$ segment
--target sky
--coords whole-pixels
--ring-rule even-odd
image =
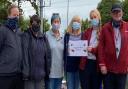
[[[98,4],[101,0],[69,0],[69,14],[68,13],[69,19],[68,18],[69,22],[68,22],[69,24],[71,20],[74,15],[78,15],[82,18],[80,19],[84,19],[89,18],[89,15],[90,11],[96,8]],[[49,7],[45,7],[44,10],[44,17],[48,19],[48,20],[50,24],[50,20],[53,13],[59,13],[61,18],[61,22],[62,20],[61,25],[62,29],[68,28],[67,27],[67,2],[68,0],[51,0],[51,6]],[[24,2],[22,5],[22,9],[23,7],[25,17],[28,18],[28,16],[30,16],[34,14],[35,14],[35,12],[34,8],[32,8],[30,3],[28,2]],[[49,0],[45,0],[46,6],[49,6]]]

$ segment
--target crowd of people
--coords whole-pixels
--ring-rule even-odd
[[[6,23],[0,25],[0,89],[61,89],[62,81],[64,77],[66,81],[67,89],[125,89],[126,83],[126,79],[128,71],[128,23],[123,20],[123,12],[122,7],[120,3],[114,3],[110,11],[111,20],[103,25],[101,21],[101,16],[100,12],[96,9],[90,11],[90,22],[91,26],[83,32],[81,31],[82,23],[81,17],[75,14],[69,25],[64,33],[62,33],[61,25],[61,18],[59,13],[53,13],[51,20],[51,29],[44,34],[41,31],[41,20],[38,15],[34,15],[30,17],[30,21],[29,28],[26,28],[26,31],[22,32],[20,31],[19,20],[19,10],[17,6],[13,5],[9,6],[8,11],[8,15]],[[83,41],[86,40],[88,45],[87,46],[87,56],[69,56],[69,51],[70,49],[69,44],[72,40],[74,42]]]

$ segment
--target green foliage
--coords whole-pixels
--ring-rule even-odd
[[[11,0],[0,0],[0,24],[4,23],[6,21],[7,15],[7,10],[8,6],[12,4]],[[19,21],[20,27],[22,31],[26,30],[29,26],[29,20],[28,19],[24,19],[23,15],[21,13]],[[43,22],[44,32],[45,32],[49,30],[50,28],[50,24],[48,24],[48,20],[45,18],[43,20],[44,24]],[[38,9],[39,9],[37,5],[36,6],[36,1],[33,2],[30,0],[27,1],[31,1],[30,2],[36,11],[36,14],[40,13],[38,11]],[[19,0],[12,0],[14,2]],[[20,10],[22,10],[21,7]]]
[[[123,19],[126,21],[128,21],[128,0],[125,0],[123,3],[123,8],[124,14]]]
[[[50,28],[50,24],[48,23],[48,19],[44,18],[43,21],[43,26],[44,32],[48,31]]]
[[[82,20],[82,27],[81,28],[82,32],[86,30],[86,29],[90,27],[90,23],[88,19],[84,20]]]
[[[113,3],[120,2],[119,0],[102,0],[98,5],[97,9],[99,10],[101,14],[102,22],[103,24],[109,21],[111,18],[110,14],[112,5]]]
[[[39,15],[39,8],[37,4],[35,3],[39,0],[23,0],[25,1],[29,1],[34,9],[36,10],[36,14]]]
[[[6,12],[5,8],[0,8],[0,12],[2,12],[0,15],[0,23],[4,23],[4,21],[5,21],[7,16],[7,12]]]
[[[31,3],[33,7],[36,11],[36,14],[39,15],[39,8],[36,4],[36,2],[31,2]]]
[[[19,24],[22,31],[28,30],[27,29],[29,26],[29,19],[24,19],[23,16],[20,16],[19,20]]]
[[[8,6],[12,3],[8,1],[10,0],[0,0],[0,23],[4,23],[7,17],[7,10]]]

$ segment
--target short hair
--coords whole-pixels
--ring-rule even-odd
[[[59,19],[59,20],[61,24],[61,19],[59,13],[53,13],[51,19],[51,25],[55,19]]]
[[[8,15],[11,14],[11,10],[14,8],[18,8],[19,7],[13,4],[9,6],[7,11]]]
[[[41,22],[40,17],[37,15],[32,15],[34,16],[30,17],[30,24],[32,24],[35,20],[39,25]]]

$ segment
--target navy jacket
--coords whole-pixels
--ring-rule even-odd
[[[21,42],[21,32],[19,30],[15,31],[10,29],[7,27],[3,25],[0,28],[0,76],[8,76],[14,74],[20,73],[21,71],[21,65],[22,57]]]
[[[49,45],[47,40],[45,36],[46,35],[44,35],[40,33],[39,33],[36,38],[35,34],[34,36],[31,30],[29,28],[23,35],[22,40],[23,56],[23,71],[24,77],[25,77],[31,80],[35,80],[39,81],[43,79],[44,77],[49,75],[51,63],[51,53]]]

